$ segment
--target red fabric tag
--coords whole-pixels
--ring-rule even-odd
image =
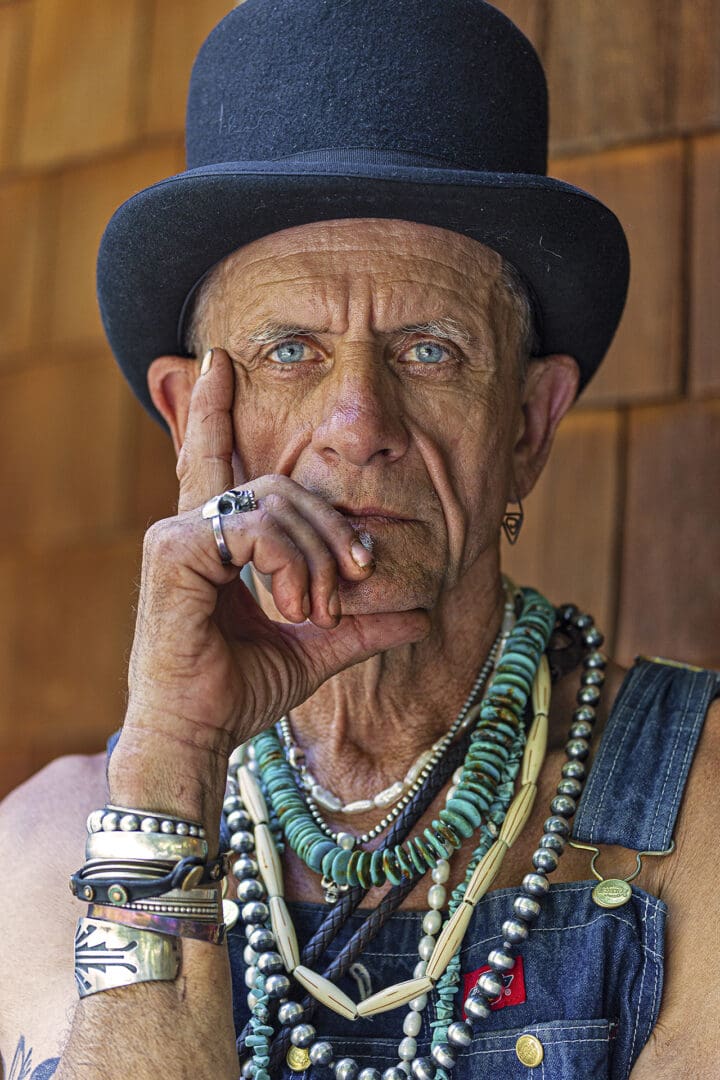
[[[490,1002],[490,1010],[497,1010],[508,1006],[521,1004],[526,1002],[526,994],[522,956],[518,956],[512,969],[508,972],[500,976],[504,985],[502,993]],[[464,1003],[470,992],[475,986],[480,975],[492,969],[487,965],[463,976],[463,1016],[466,1020],[464,1009]]]

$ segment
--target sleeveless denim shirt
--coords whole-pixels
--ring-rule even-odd
[[[525,944],[517,950],[522,961],[506,979],[503,1002],[478,1029],[469,1047],[460,1050],[451,1080],[626,1080],[658,1017],[663,985],[665,902],[633,886],[630,901],[616,909],[602,909],[591,899],[596,880],[553,884]],[[720,692],[720,674],[641,658],[628,673],[617,696],[574,819],[573,838],[592,845],[618,844],[637,851],[662,851],[670,846],[684,787],[708,706]],[[344,977],[337,985],[355,1000],[413,975],[423,912],[399,912],[393,915],[360,958],[363,978]],[[351,1056],[361,1065],[383,1069],[398,1063],[398,1049],[406,1007],[350,1023],[321,1006],[313,1022],[320,1038],[330,1038],[337,1058]],[[517,888],[490,891],[477,906],[461,949],[461,970],[472,986],[491,949],[502,944],[501,927],[510,916]],[[239,922],[228,935],[236,1031],[241,1032],[248,1018],[243,957],[245,934]],[[291,910],[301,948],[325,917],[327,907],[309,903],[291,903]],[[531,1035],[542,1045],[543,1059],[533,1068],[520,1062],[516,1048],[520,1035]],[[325,968],[360,925],[364,915],[353,915],[330,947],[319,971]],[[327,1068],[311,1067],[301,1074],[284,1068],[281,1080],[329,1080],[333,1075]],[[423,1014],[417,1054],[430,1053],[432,1001]]]

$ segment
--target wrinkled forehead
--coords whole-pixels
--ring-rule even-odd
[[[502,259],[495,251],[463,234],[425,224],[392,219],[345,219],[336,221],[310,223],[273,233],[235,250],[214,267],[203,283],[204,297],[224,306],[232,301],[254,306],[270,294],[291,297],[300,302],[310,295],[319,302],[329,293],[363,277],[379,290],[392,291],[395,304],[399,295],[413,301],[452,298],[477,305],[484,295],[493,292],[502,270]]]

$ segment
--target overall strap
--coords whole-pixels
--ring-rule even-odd
[[[670,846],[678,812],[690,767],[708,707],[714,698],[720,695],[720,673],[657,660],[639,658],[627,674],[615,701],[574,820],[573,837],[579,841],[594,844],[616,844],[638,851],[663,851]]]

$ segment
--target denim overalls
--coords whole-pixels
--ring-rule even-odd
[[[505,976],[504,1005],[494,1010],[468,1048],[461,1050],[451,1080],[535,1080],[626,1080],[657,1019],[662,993],[666,904],[635,886],[628,904],[605,910],[591,899],[595,880],[553,885],[511,976]],[[669,848],[687,776],[708,705],[720,692],[720,674],[644,660],[637,661],[623,682],[595,758],[574,822],[574,838],[593,845],[618,844],[637,851]],[[347,976],[337,984],[355,1000],[409,976],[416,962],[422,912],[395,913],[361,957],[357,978]],[[404,1008],[351,1024],[321,1007],[313,1021],[320,1038],[330,1036],[337,1057],[353,1056],[361,1067],[371,1065],[381,1070],[397,1062]],[[488,951],[501,943],[500,926],[511,914],[516,888],[491,891],[478,905],[461,950],[462,971],[469,976],[485,965]],[[236,1028],[240,1032],[248,1017],[242,955],[246,940],[239,923],[229,934]],[[290,904],[301,947],[317,927],[328,909],[315,904]],[[522,1035],[532,1035],[535,1058],[540,1044],[542,1061],[531,1067],[521,1062],[516,1045]],[[352,917],[333,943],[324,967],[358,927],[363,916]],[[417,1038],[419,1055],[429,1051],[432,1002],[423,1014],[423,1025]],[[294,1074],[286,1066],[282,1079],[327,1080],[333,1075],[321,1067]]]

